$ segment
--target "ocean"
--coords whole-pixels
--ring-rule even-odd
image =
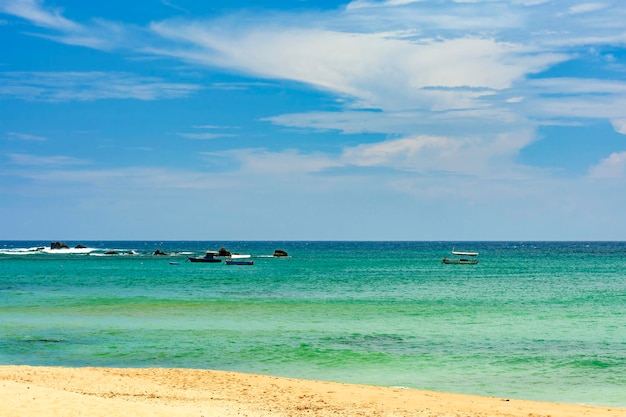
[[[112,241],[66,242],[72,249],[50,250],[50,242],[0,241],[0,364],[84,367],[166,367],[212,369],[300,378],[558,402],[626,407],[626,242],[410,242]],[[223,247],[235,253],[252,255],[254,266],[188,262],[186,258]],[[453,249],[480,252],[478,265],[444,265],[440,260]],[[288,257],[272,257],[276,248],[288,252]],[[153,255],[157,248],[168,255]]]

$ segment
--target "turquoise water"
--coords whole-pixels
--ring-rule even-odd
[[[0,364],[129,367],[172,367],[218,369],[293,377],[529,399],[626,407],[626,242],[124,242],[66,242],[71,246],[81,243],[88,249],[64,251],[35,251],[34,247],[49,247],[50,242],[0,241]],[[189,263],[186,257],[221,248],[253,255],[254,266]],[[455,244],[457,250],[479,250],[479,265],[442,265],[441,260]],[[277,249],[286,250],[290,256],[282,259],[270,256]],[[169,256],[153,256],[155,249],[167,252]],[[121,254],[104,255],[110,249]]]

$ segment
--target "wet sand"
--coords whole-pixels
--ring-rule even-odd
[[[626,408],[605,407],[525,401],[513,399],[452,394],[397,388],[389,388],[285,378],[209,370],[167,369],[67,368],[60,367],[0,366],[0,416],[5,417],[72,417],[76,416],[173,417],[185,416],[206,417],[228,417],[373,416],[396,417],[405,416],[428,417],[582,417],[586,416],[609,417],[626,417]]]

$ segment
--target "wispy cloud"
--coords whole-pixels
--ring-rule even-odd
[[[230,137],[234,136],[233,134],[219,133],[177,133],[177,135],[188,139],[200,139],[202,140],[215,139],[223,137]]]
[[[42,142],[46,140],[46,138],[41,136],[14,132],[7,132],[7,137],[12,140],[14,140],[31,141]]]
[[[542,0],[490,1],[465,1],[437,2],[413,0],[356,0],[339,9],[323,12],[235,12],[210,20],[183,17],[155,22],[144,28],[96,19],[80,24],[65,19],[61,11],[34,0],[0,0],[0,10],[52,31],[41,35],[59,42],[88,45],[88,38],[95,48],[123,49],[137,54],[170,58],[200,67],[208,67],[268,80],[292,80],[331,93],[338,99],[335,111],[276,115],[263,119],[277,125],[313,129],[336,129],[344,133],[374,132],[402,137],[345,149],[340,159],[318,154],[312,159],[297,151],[281,155],[313,170],[347,165],[364,166],[394,166],[417,172],[444,170],[469,173],[492,172],[498,159],[510,162],[511,171],[517,170],[512,157],[534,139],[533,129],[539,124],[571,124],[573,118],[611,119],[616,131],[624,133],[623,110],[626,106],[626,83],[617,75],[613,79],[540,77],[543,72],[555,66],[579,59],[598,45],[625,45],[626,9],[617,4],[597,1],[572,4]],[[88,100],[115,98],[150,100],[188,96],[198,89],[198,85],[167,83],[160,79],[136,77],[125,73],[65,73],[0,73],[0,94],[15,98],[45,101]],[[214,139],[228,134],[213,132],[181,132],[176,135],[191,139]],[[265,167],[264,160],[273,161],[275,154],[246,155],[248,166]],[[256,88],[269,85],[264,82],[212,84],[211,88]],[[445,130],[451,123],[467,134],[463,138]],[[176,7],[173,2],[162,0],[163,5]]]
[[[272,152],[262,149],[240,149],[235,151],[207,152],[202,153],[205,159],[210,160],[222,160],[226,158],[237,161],[239,170],[253,176],[273,176],[277,175],[282,176],[287,175],[299,177],[312,173],[318,173],[331,168],[337,167],[341,167],[343,164],[335,158],[318,152],[310,154],[305,154],[293,149],[277,152]]]
[[[165,0],[161,0],[161,3],[166,6],[181,12],[189,14],[188,13],[190,12],[188,10],[178,5],[173,1]]]
[[[204,131],[198,132],[183,132],[177,133],[178,136],[183,137],[189,139],[194,139],[207,140],[220,138],[225,137],[231,137],[235,136],[233,133],[215,132],[218,130],[233,129],[232,127],[209,125],[200,125],[198,126],[193,126],[194,129],[203,130],[211,130],[208,132]]]
[[[501,134],[490,137],[486,136],[449,137],[437,136],[415,136],[369,144],[364,144],[345,148],[341,156],[341,161],[346,165],[384,167],[389,169],[419,173],[453,173],[474,176],[484,176],[495,175],[501,178],[519,178],[528,175],[521,167],[515,167],[512,161],[519,150],[530,143],[533,137],[530,131],[521,131],[514,134]]]
[[[395,172],[402,176],[412,173],[424,174],[439,173],[458,174],[469,177],[484,177],[496,174],[500,179],[525,178],[529,176],[530,171],[524,167],[516,166],[512,161],[519,150],[532,141],[533,137],[530,131],[520,131],[515,134],[497,135],[490,137],[469,137],[415,136],[344,147],[339,153],[303,152],[293,149],[282,151],[270,151],[266,149],[239,149],[231,151],[207,152],[202,153],[206,160],[217,163],[232,159],[236,164],[228,164],[231,170],[262,177],[288,174],[300,177],[310,174],[323,173],[338,175],[346,174],[361,168],[383,168],[389,172]]]
[[[230,126],[210,125],[196,125],[198,126],[193,126],[194,129],[214,129],[212,130],[219,129],[233,129],[235,128]]]
[[[80,25],[62,16],[63,10],[58,8],[47,7],[43,5],[43,0],[0,0],[0,11],[12,15],[28,20],[37,26],[65,31],[75,31],[81,29]]]
[[[573,14],[578,14],[589,13],[601,10],[607,8],[607,4],[600,2],[591,2],[587,3],[583,3],[571,6],[568,10],[568,13]]]
[[[44,30],[31,33],[31,35],[50,39],[62,43],[102,50],[110,50],[116,48],[125,48],[125,45],[132,45],[135,38],[139,36],[141,31],[131,25],[125,25],[97,18],[97,17],[84,24],[78,23],[64,17],[62,9],[46,6],[43,0],[0,0],[0,12],[30,21],[34,25]]]
[[[309,84],[353,99],[352,104],[361,107],[395,110],[419,107],[436,110],[480,105],[476,100],[494,90],[509,88],[527,74],[538,72],[566,59],[567,55],[541,52],[530,54],[525,46],[500,42],[488,38],[466,37],[451,39],[424,39],[419,42],[407,39],[397,39],[375,34],[353,33],[307,28],[265,26],[249,27],[234,34],[234,28],[207,25],[199,23],[182,25],[177,22],[153,23],[152,30],[166,38],[187,43],[192,48],[168,51],[173,56],[205,65],[231,67],[257,76],[293,80]],[[460,88],[456,91],[437,89],[424,90],[428,87]]]
[[[626,135],[626,119],[615,119],[611,121],[612,125],[616,132]]]
[[[54,185],[79,184],[88,185],[87,190],[93,190],[95,186],[103,189],[130,190],[135,193],[140,190],[151,189],[161,190],[166,189],[188,190],[205,189],[221,189],[230,187],[234,185],[230,180],[222,178],[216,182],[215,176],[210,173],[196,171],[149,167],[128,167],[113,169],[87,169],[63,167],[61,163],[57,164],[50,164],[46,165],[28,164],[34,166],[14,173],[14,176],[25,178],[40,183]]]
[[[83,165],[88,164],[88,161],[68,156],[59,155],[51,156],[44,156],[28,154],[15,153],[11,153],[7,155],[9,157],[10,163],[17,165],[28,166],[40,166],[38,167],[47,166],[47,167],[54,166],[62,166]]]
[[[528,77],[574,57],[569,48],[592,44],[626,42],[623,31],[611,23],[626,17],[626,11],[600,2],[587,2],[565,8],[560,4],[538,0],[452,2],[441,8],[431,2],[414,0],[357,0],[332,13],[238,13],[209,21],[184,18],[155,22],[144,29],[94,18],[85,26],[64,19],[61,10],[45,6],[41,0],[3,0],[0,4],[4,12],[30,20],[34,24],[57,30],[59,35],[44,35],[60,42],[75,43],[82,39],[93,39],[93,48],[105,42],[112,48],[122,48],[145,54],[169,57],[200,65],[223,68],[267,79],[281,79],[302,82],[344,97],[348,107],[378,108],[387,111],[415,109],[442,111],[505,105],[511,103],[510,91],[523,89]],[[184,86],[161,89],[183,95]],[[148,100],[151,93],[143,91],[130,96]],[[24,87],[22,95],[37,94],[32,88]],[[483,100],[496,92],[500,100]],[[593,20],[579,17],[595,12]],[[164,4],[174,7],[173,3],[164,0]],[[229,83],[228,88],[241,87]],[[118,92],[114,97],[125,97]]]
[[[604,80],[593,78],[577,78],[564,77],[560,78],[548,78],[529,80],[526,84],[526,93],[530,96],[519,106],[527,115],[538,118],[574,118],[613,119],[618,120],[623,114],[622,108],[626,103],[626,82],[619,80]]]
[[[626,178],[626,151],[624,152],[619,152],[613,153],[608,157],[593,167],[589,170],[589,177],[593,179],[622,179]]]
[[[169,83],[157,78],[149,77],[139,77],[132,74],[119,72],[5,72],[0,74],[0,95],[24,100],[56,102],[67,101],[90,101],[102,99],[129,99],[146,100],[169,99],[189,96],[202,87],[193,84]]]
[[[411,4],[420,2],[425,0],[384,0],[380,1],[370,0],[355,0],[351,2],[345,7],[349,10],[351,10],[363,8],[380,7],[395,6]]]

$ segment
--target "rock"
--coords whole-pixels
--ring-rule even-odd
[[[288,255],[289,254],[285,251],[277,249],[276,251],[275,249],[273,256],[276,257],[287,257]]]
[[[220,248],[218,252],[218,256],[222,256],[220,257],[227,256],[231,256],[231,252],[226,249],[223,247],[221,248]]]
[[[81,244],[79,244],[75,246],[75,249],[86,249],[87,247]]]
[[[118,253],[117,251],[111,250],[112,251],[107,251],[103,253],[106,255],[117,255]]]
[[[52,250],[53,249],[69,249],[69,247],[66,243],[58,241],[54,242],[51,242],[50,246]]]
[[[168,254],[164,252],[159,249],[158,249],[152,254],[155,255],[166,255]]]

